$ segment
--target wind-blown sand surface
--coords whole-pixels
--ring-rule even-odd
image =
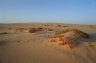
[[[0,24],[0,63],[96,63],[96,25],[77,25],[56,23],[25,23],[19,24],[19,23],[17,24]],[[79,43],[80,41],[79,45],[74,48],[69,50],[64,50],[66,49],[61,48],[58,46],[54,47],[56,46],[51,46],[45,43],[44,42],[54,36],[54,32],[58,30],[67,29],[69,28],[75,28],[87,33],[90,37],[91,38],[80,40],[78,39]],[[49,30],[44,31],[44,30],[33,33],[25,32],[15,32],[16,27],[17,28],[21,28],[19,27],[24,28],[31,28],[29,27],[36,28],[45,28],[43,29],[48,28],[53,30],[49,31],[51,30],[47,31]],[[11,28],[13,29],[10,29]]]

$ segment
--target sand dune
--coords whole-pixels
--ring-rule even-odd
[[[1,24],[0,27],[0,63],[96,63],[96,25],[75,25],[75,24],[73,25],[69,24],[53,23],[27,23],[29,24],[25,23],[27,24]],[[55,32],[59,30],[65,30],[71,28],[79,29],[79,30],[84,32],[88,34],[90,37],[86,39],[87,38],[83,39],[79,39],[81,40],[78,39],[78,42],[80,42],[77,46],[71,49],[66,49],[66,50],[63,48],[58,47],[60,46],[51,46],[47,44],[46,45],[47,41],[47,40],[51,39],[55,36]],[[43,30],[37,31],[33,32],[35,33],[23,32],[15,32],[13,31],[17,28],[37,28],[35,29],[39,28],[43,28]],[[52,29],[50,30],[47,29]],[[68,32],[67,34],[69,34]]]

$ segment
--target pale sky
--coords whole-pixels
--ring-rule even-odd
[[[0,23],[12,23],[17,22],[15,23],[20,22],[57,22],[77,24],[96,24],[96,0],[0,0]]]

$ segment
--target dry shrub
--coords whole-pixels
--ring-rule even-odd
[[[50,42],[52,43],[56,43],[56,40],[55,39],[51,39]]]
[[[49,26],[47,23],[45,26]]]
[[[64,26],[62,27],[66,27],[68,26]]]
[[[33,33],[37,31],[35,28],[30,28],[29,31],[29,33]]]
[[[37,28],[40,29],[42,30],[44,28],[40,27],[42,28]]]
[[[39,31],[42,31],[44,29],[41,27],[36,29]]]
[[[57,27],[61,27],[61,25],[57,25]]]
[[[26,29],[22,28],[17,28],[16,27],[15,32],[22,32]]]
[[[48,29],[48,31],[54,31],[52,29]]]
[[[94,45],[92,44],[90,44],[89,47],[94,47]]]
[[[49,28],[45,28],[44,30],[47,31],[53,31],[53,30]]]
[[[91,28],[95,27],[93,25],[89,25],[90,29]]]
[[[44,29],[41,27],[39,28],[17,28],[16,27],[15,32],[28,32],[33,33],[37,31],[42,31]]]
[[[39,31],[42,31],[44,29],[41,27],[39,28],[31,28],[30,27],[29,32],[32,33]]]
[[[53,26],[52,24],[51,26]]]
[[[12,28],[7,28],[10,30],[12,30]]]
[[[55,35],[57,36],[64,33],[65,30],[58,30],[60,31],[55,31]]]

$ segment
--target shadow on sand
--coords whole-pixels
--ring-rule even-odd
[[[89,34],[89,38],[79,39],[78,40],[79,43],[78,43],[77,47],[79,47],[85,43],[88,42],[86,43],[96,42],[96,34]]]
[[[94,34],[89,34],[89,38],[87,39],[83,39],[87,42],[96,42],[96,33]]]
[[[4,40],[1,40],[0,42],[0,46],[3,46],[7,44],[8,42]]]

